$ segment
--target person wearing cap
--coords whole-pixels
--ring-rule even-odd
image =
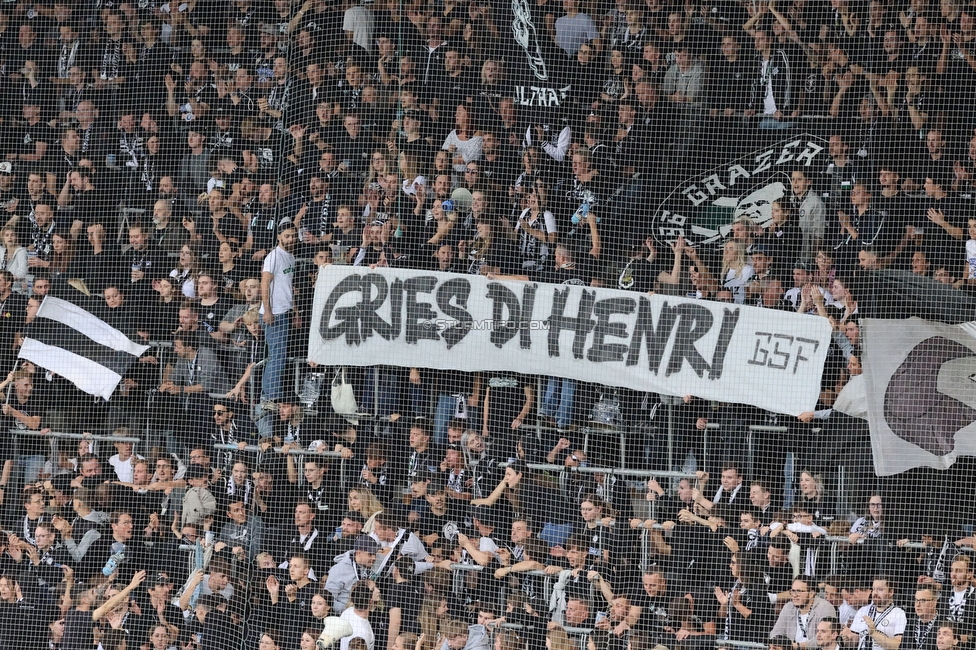
[[[174,604],[171,594],[174,588],[174,580],[171,574],[154,567],[154,571],[147,576],[146,589],[137,591],[133,597],[143,612],[154,612],[169,624],[181,629],[185,624],[185,620],[178,605]],[[140,624],[136,629],[145,629],[148,633],[153,624],[148,621],[142,621],[141,619],[150,617],[137,617]],[[152,617],[153,621],[157,620],[156,617]]]
[[[204,520],[212,516],[216,510],[217,503],[215,498],[208,488],[209,484],[209,476],[207,470],[202,467],[196,465],[188,467],[184,477],[190,487],[186,491],[183,498],[182,511],[182,525],[193,524],[202,524]]]
[[[369,536],[359,536],[354,542],[353,549],[336,557],[335,562],[328,574],[324,589],[333,595],[333,611],[340,614],[347,608],[353,588],[361,581],[372,581],[373,567],[377,559],[377,554],[380,548],[378,543]]]

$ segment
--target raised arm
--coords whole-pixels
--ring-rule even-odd
[[[92,617],[94,623],[98,621],[120,604],[129,598],[131,592],[140,586],[147,576],[146,571],[143,570],[136,573],[128,585],[118,593],[114,595],[107,601],[93,612]]]

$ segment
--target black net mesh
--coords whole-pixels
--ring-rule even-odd
[[[976,454],[976,220],[971,218],[976,160],[976,12],[958,0],[723,0],[677,3],[659,0],[173,0],[4,0],[0,5],[0,376],[3,388],[0,504],[0,650],[548,650],[760,649],[954,650],[974,643],[972,459]]]

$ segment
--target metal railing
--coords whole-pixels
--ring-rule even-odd
[[[15,428],[7,430],[13,436],[14,456],[20,457],[20,438],[42,438],[47,440],[49,444],[49,460],[54,468],[58,466],[58,440],[87,440],[94,443],[101,442],[115,443],[124,442],[136,445],[142,441],[140,437],[107,435],[53,431],[43,433],[38,430],[19,429]]]
[[[270,447],[266,449],[262,446],[256,445],[246,445],[242,446],[231,444],[215,443],[212,448],[218,451],[226,451],[242,453],[256,454],[256,461],[255,466],[259,465],[265,453],[272,452],[280,454],[284,453],[296,457],[322,458],[339,459],[340,488],[345,490],[348,484],[346,470],[346,460],[340,452],[330,451],[312,451],[306,448],[292,448],[285,452],[282,447]],[[297,468],[298,485],[305,485],[304,472]]]
[[[31,437],[41,437],[51,439],[64,439],[87,440],[106,442],[120,442],[139,443],[142,439],[137,437],[127,436],[102,435],[86,433],[80,433],[58,432],[52,431],[43,433],[37,430],[15,429],[9,429],[8,432],[16,436]]]

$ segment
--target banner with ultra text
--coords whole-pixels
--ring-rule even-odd
[[[323,365],[390,366],[508,372],[562,377],[649,392],[747,404],[791,416],[813,409],[820,392],[821,376],[831,336],[830,324],[824,318],[733,304],[581,286],[490,280],[485,277],[396,269],[373,269],[332,265],[320,270],[316,284],[308,359]]]

